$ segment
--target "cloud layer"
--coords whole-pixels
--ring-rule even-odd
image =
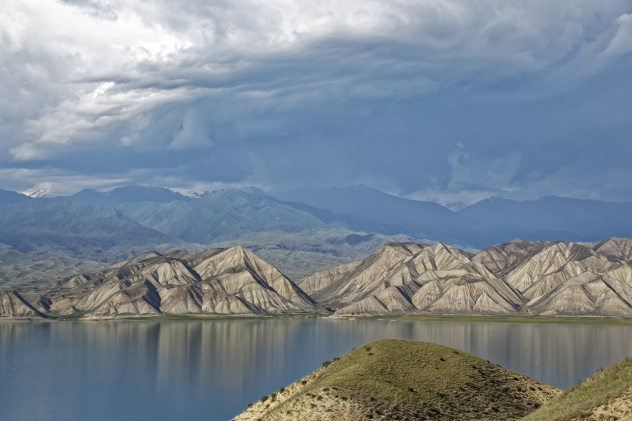
[[[0,13],[0,188],[24,190],[46,187],[54,193],[70,193],[84,187],[108,187],[129,182],[198,190],[221,185],[257,185],[271,190],[363,183],[403,195],[438,200],[475,200],[492,194],[526,199],[548,194],[632,201],[629,166],[632,98],[632,6],[626,1],[593,2],[497,1],[242,1],[187,1],[71,0],[61,1],[9,0]]]

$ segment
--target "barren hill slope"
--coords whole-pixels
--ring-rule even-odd
[[[325,306],[334,309],[337,316],[371,315],[400,313],[485,314],[523,314],[632,317],[632,267],[628,261],[632,240],[617,238],[595,243],[577,243],[558,241],[549,243],[517,240],[487,248],[474,255],[440,243],[429,246],[411,243],[385,245],[367,259],[316,273],[303,280],[313,297]]]
[[[63,315],[79,313],[94,318],[148,316],[165,314],[178,315],[213,315],[285,313],[310,313],[324,310],[291,281],[275,268],[262,260],[245,248],[237,246],[226,249],[212,249],[197,255],[181,252],[174,252],[164,255],[154,252],[149,252],[102,270],[67,278],[41,300],[31,296],[30,302],[41,307],[39,311]]]

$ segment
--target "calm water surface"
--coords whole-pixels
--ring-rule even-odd
[[[9,421],[30,420],[227,420],[258,399],[314,370],[326,361],[366,342],[381,338],[401,338],[438,343],[460,349],[555,386],[566,388],[632,353],[632,326],[551,325],[476,322],[364,321],[311,319],[307,320],[222,320],[151,322],[74,322],[52,323],[0,322],[0,419]]]

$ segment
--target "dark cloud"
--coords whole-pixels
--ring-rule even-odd
[[[69,0],[43,5],[29,0],[10,3],[0,14],[0,183],[3,188],[36,189],[44,182],[52,192],[69,193],[84,187],[106,187],[126,183],[157,184],[186,190],[225,185],[257,185],[271,190],[362,183],[403,195],[443,201],[479,199],[491,195],[528,199],[548,194],[632,201],[630,170],[625,158],[630,152],[632,89],[628,73],[632,60],[632,8],[627,1],[565,3],[529,1],[517,3],[498,1],[324,2],[316,4],[288,1],[232,3],[223,1],[151,2]]]

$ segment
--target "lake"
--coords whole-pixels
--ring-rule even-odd
[[[28,420],[174,420],[178,419],[227,420],[260,398],[320,367],[322,363],[366,342],[382,338],[398,338],[432,342],[457,348],[560,388],[566,388],[632,353],[632,326],[425,321],[294,319],[237,320],[72,322],[0,322],[0,419],[11,421]]]

